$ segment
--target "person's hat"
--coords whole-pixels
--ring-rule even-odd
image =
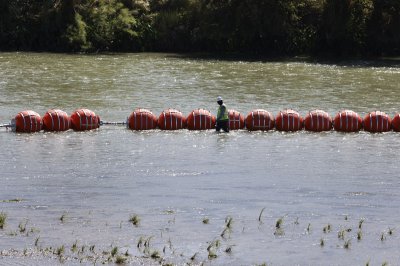
[[[218,96],[217,99],[217,101],[223,101],[222,97],[220,96]]]

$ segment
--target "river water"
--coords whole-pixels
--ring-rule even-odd
[[[98,263],[105,262],[109,250],[117,246],[120,254],[129,252],[128,262],[150,264],[158,258],[141,260],[157,251],[162,263],[220,265],[363,265],[400,264],[400,216],[397,212],[400,199],[399,151],[400,147],[400,133],[373,134],[365,132],[346,134],[336,132],[312,133],[302,131],[297,133],[232,131],[228,134],[217,134],[212,131],[161,131],[133,132],[121,126],[102,126],[98,131],[78,132],[18,134],[0,128],[0,211],[7,214],[6,225],[0,231],[0,264],[33,265],[47,263],[59,263],[59,256],[43,250],[65,246],[63,264]],[[400,64],[364,61],[345,62],[340,64],[304,62],[300,60],[273,62],[203,59],[161,54],[79,55],[17,53],[0,53],[0,123],[6,123],[20,111],[30,109],[43,115],[49,108],[59,108],[69,113],[80,107],[91,109],[105,121],[122,122],[137,107],[149,108],[158,116],[164,108],[176,108],[187,114],[193,109],[204,108],[216,113],[216,97],[222,94],[228,107],[246,114],[254,108],[263,108],[275,114],[290,107],[304,115],[311,109],[323,109],[333,116],[341,109],[352,109],[364,117],[369,111],[382,110],[393,116],[399,110]],[[136,214],[141,222],[135,227],[128,219]],[[97,262],[90,258],[88,248],[94,245],[92,254],[99,254]],[[87,250],[80,254],[73,251],[74,242],[80,248]],[[147,249],[140,244],[141,239],[150,239]],[[283,221],[280,229],[275,228],[279,218]]]

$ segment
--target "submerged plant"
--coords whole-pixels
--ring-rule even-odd
[[[2,212],[0,214],[0,229],[4,229],[5,223],[6,223],[7,215],[6,213]]]
[[[28,220],[25,220],[25,222],[20,222],[19,226],[18,224],[19,232],[22,233],[26,232],[26,226],[28,222]]]
[[[307,233],[310,233],[311,228],[311,224],[309,223],[306,229]]]
[[[359,222],[358,228],[361,229],[362,229],[362,226],[364,222],[364,221],[363,217]]]
[[[265,209],[265,207],[261,209],[258,219],[259,223],[262,224],[263,223],[262,220],[262,215]]]
[[[386,240],[386,237],[384,232],[382,232],[380,240],[382,241]]]

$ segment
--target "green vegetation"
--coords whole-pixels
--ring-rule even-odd
[[[0,50],[18,50],[68,52],[133,52],[148,51],[181,52],[241,53],[268,56],[296,55],[300,54],[342,56],[367,56],[400,55],[400,2],[396,0],[306,0],[302,1],[288,0],[212,0],[208,1],[194,0],[54,0],[20,0],[8,1],[0,0]]]
[[[3,212],[1,212],[0,215],[0,229],[3,229],[5,225],[7,217],[7,214]]]

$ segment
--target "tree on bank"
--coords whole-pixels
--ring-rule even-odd
[[[400,0],[211,0],[0,0],[0,50],[23,50],[64,52],[143,51],[242,53],[261,55],[284,55],[307,54],[352,56],[365,55],[400,55]]]

